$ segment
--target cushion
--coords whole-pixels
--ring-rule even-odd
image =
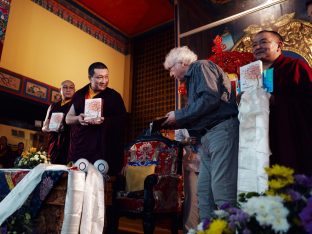
[[[126,173],[126,191],[129,192],[137,191],[145,189],[144,188],[144,181],[147,176],[153,174],[155,171],[155,165],[143,166],[132,166],[128,165],[126,168],[125,175]]]

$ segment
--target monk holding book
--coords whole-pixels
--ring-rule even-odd
[[[71,133],[69,155],[69,160],[74,162],[81,158],[86,158],[91,164],[100,159],[104,159],[109,164],[109,175],[115,175],[120,172],[122,166],[124,126],[126,114],[124,103],[120,94],[116,91],[108,87],[109,81],[109,72],[107,66],[99,61],[91,64],[88,70],[89,84],[76,92],[73,98],[71,107],[66,117],[66,123],[72,126]]]
[[[303,60],[284,56],[282,53],[283,44],[283,39],[281,35],[274,31],[265,31],[259,32],[254,36],[252,46],[255,58],[262,61],[264,69],[273,69],[273,89],[271,99],[269,122],[269,128],[270,146],[272,153],[270,160],[270,164],[278,164],[294,168],[296,173],[312,175],[312,81],[312,68]]]
[[[71,80],[66,80],[61,83],[60,92],[61,96],[61,100],[55,103],[51,104],[47,111],[47,114],[43,126],[42,131],[48,133],[48,154],[50,157],[52,163],[61,164],[67,164],[67,159],[69,146],[70,130],[70,126],[65,123],[65,117],[70,108],[71,104],[71,100],[75,92],[75,85]]]

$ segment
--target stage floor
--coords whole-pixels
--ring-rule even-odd
[[[119,221],[119,229],[118,234],[143,234],[142,224],[142,220],[140,219],[130,219],[123,217],[121,217]],[[157,234],[169,234],[171,233],[170,230],[164,227],[160,227],[156,225],[156,227],[154,233]],[[183,234],[183,230],[179,230],[179,234]]]

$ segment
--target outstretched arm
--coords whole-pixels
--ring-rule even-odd
[[[77,124],[86,125],[96,125],[100,124],[104,121],[104,117],[97,118],[97,119],[87,120],[83,119],[85,118],[85,115],[82,113],[81,113],[78,115],[77,115],[73,104],[72,104],[69,111],[68,112],[66,116],[65,122],[69,125]]]
[[[47,111],[45,119],[43,124],[42,131],[45,132],[49,132],[49,124],[50,120],[49,117],[51,110],[51,105],[50,105]]]
[[[66,124],[70,125],[74,124],[78,124],[83,120],[83,116],[79,115],[76,115],[76,112],[73,104],[72,104],[69,111],[68,112],[65,119]]]

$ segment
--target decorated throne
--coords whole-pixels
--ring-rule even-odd
[[[119,217],[123,216],[132,217],[138,217],[143,219],[143,227],[144,233],[153,233],[156,221],[162,218],[171,219],[171,229],[172,233],[178,233],[178,219],[181,215],[183,190],[180,162],[181,149],[177,142],[164,137],[160,134],[154,134],[152,135],[145,135],[137,139],[125,149],[125,159],[123,173],[117,180],[114,187],[113,197],[112,218],[110,222],[110,233],[117,233],[118,224]]]

